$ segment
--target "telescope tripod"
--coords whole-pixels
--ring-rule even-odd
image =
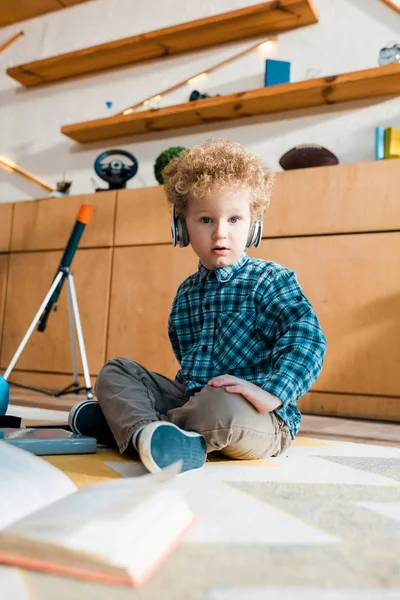
[[[53,304],[50,300],[56,292],[61,290],[62,285],[66,280],[68,293],[68,302],[69,324],[71,346],[73,377],[73,382],[68,386],[57,392],[50,392],[46,390],[15,383],[9,382],[12,385],[23,388],[41,392],[48,395],[58,397],[70,393],[78,393],[85,390],[89,400],[93,399],[93,394],[82,329],[73,275],[69,267],[60,267],[56,273],[54,280],[48,292],[11,361],[4,375],[6,381],[23,351],[33,331],[40,320],[39,331],[44,331],[47,319],[51,310],[53,310]],[[76,332],[82,365],[85,385],[81,387],[78,380],[77,358],[75,344],[75,329]]]

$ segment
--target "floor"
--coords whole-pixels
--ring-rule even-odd
[[[301,430],[299,435],[320,438],[345,440],[383,445],[400,445],[400,426],[395,423],[313,415],[303,415]],[[87,397],[71,394],[57,398],[33,391],[11,386],[10,391],[10,405],[9,414],[23,417],[28,420],[37,416],[50,422],[53,420],[62,422],[66,422],[70,408],[77,402]]]

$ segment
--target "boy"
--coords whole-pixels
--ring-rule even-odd
[[[326,340],[313,310],[298,284],[294,272],[276,263],[248,257],[244,249],[260,242],[262,218],[269,203],[273,174],[260,160],[236,143],[223,140],[208,140],[172,160],[163,172],[167,200],[172,204],[172,228],[174,245],[178,237],[181,247],[190,243],[199,260],[199,269],[181,284],[174,299],[168,325],[169,338],[176,357],[181,367],[173,381],[126,358],[114,358],[107,362],[98,376],[95,390],[99,402],[83,401],[71,410],[69,423],[74,431],[96,437],[100,443],[117,445],[121,453],[136,450],[148,470],[155,472],[181,459],[183,471],[203,467],[207,452],[220,451],[227,456],[238,459],[254,459],[279,455],[287,449],[298,431],[301,419],[296,403],[316,379],[322,366],[326,348]]]

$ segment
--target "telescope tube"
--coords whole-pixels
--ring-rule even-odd
[[[79,211],[74,225],[56,273],[65,268],[69,268],[73,259],[83,232],[93,213],[93,206],[86,204],[82,204]],[[62,277],[59,284],[50,299],[39,322],[38,331],[42,332],[45,330],[49,316],[54,306],[57,302],[65,279],[65,277]]]

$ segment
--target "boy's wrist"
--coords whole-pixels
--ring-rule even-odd
[[[260,393],[257,399],[257,406],[255,406],[260,413],[271,412],[282,406],[283,404],[280,398],[269,392],[260,388]]]

